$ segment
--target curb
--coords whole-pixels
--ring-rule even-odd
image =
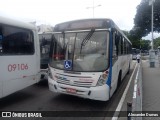
[[[140,61],[139,65],[137,62],[138,66],[138,69],[134,83],[134,89],[133,93],[132,106],[131,113],[136,114],[141,114],[142,110],[142,64]],[[131,120],[142,120],[142,117],[140,116],[136,117],[131,117]]]

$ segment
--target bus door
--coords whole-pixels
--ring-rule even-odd
[[[119,74],[118,71],[119,73],[118,68],[118,63],[119,65],[118,60],[118,45],[117,47],[116,43],[117,45],[116,40],[117,39],[119,38],[115,36],[118,36],[114,33],[113,32],[112,40],[109,41],[112,42],[112,66],[111,64],[112,70],[112,76],[111,87],[112,85],[111,94],[110,92],[111,96],[115,90],[117,85],[118,75]]]
[[[21,28],[11,27],[13,26],[2,25],[2,36],[3,36],[0,44],[2,44],[0,46],[2,46],[0,53],[0,67],[1,65],[0,72],[0,90],[4,91],[3,92],[3,96],[5,96],[19,90],[24,88],[37,82],[36,75],[39,71],[37,70],[39,70],[37,65],[39,61],[38,60],[38,54],[35,53],[35,52],[37,48],[33,47],[36,45],[36,42],[33,40],[39,38],[35,36],[34,37],[34,32],[31,30],[29,30]],[[3,83],[3,88],[1,87],[2,85]],[[37,58],[37,62],[36,60]]]
[[[46,33],[44,34],[39,34],[40,48],[40,52],[41,56],[40,65],[41,73],[42,77],[47,78],[47,70],[48,72],[47,68],[48,70],[49,57],[50,47],[52,36],[52,34]]]
[[[2,79],[0,77],[0,99],[2,96]]]
[[[1,44],[3,39],[1,38],[3,38],[2,33],[2,28],[0,26],[0,54],[2,50],[2,44]],[[0,75],[0,99],[2,95],[2,80]],[[1,64],[1,61],[0,63]],[[2,65],[0,65],[0,66],[1,66]]]

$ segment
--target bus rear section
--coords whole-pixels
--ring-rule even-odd
[[[41,79],[47,79],[48,71],[49,56],[50,47],[52,36],[52,34],[50,33],[41,33],[40,35],[39,33],[40,48],[40,52],[41,56],[40,61],[40,65],[41,73],[40,71],[41,75]]]
[[[49,88],[52,91],[81,97],[95,100],[106,101],[111,97],[117,88],[119,84],[129,69],[130,67],[130,61],[131,57],[127,51],[131,43],[126,39],[122,33],[118,31],[118,29],[111,20],[97,19],[88,19],[86,20],[72,21],[67,23],[63,23],[55,26],[51,44],[48,78]],[[118,50],[125,51],[123,55],[123,53],[119,56]],[[118,42],[120,38],[122,41]],[[120,50],[119,47],[123,47]]]
[[[136,48],[132,48],[132,60],[136,60],[137,52]]]
[[[37,31],[35,26],[33,25],[17,21],[1,17],[0,22],[0,67],[1,65],[0,72],[0,98],[4,97],[17,91],[27,87],[36,83],[40,80],[40,73],[39,75],[40,69],[40,56],[39,43]]]

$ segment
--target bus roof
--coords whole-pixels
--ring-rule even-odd
[[[113,21],[110,19],[82,19],[80,20],[75,20],[62,23],[60,23],[56,25],[55,24],[54,31],[58,31],[56,32],[61,31],[74,30],[78,30],[91,29],[93,28],[96,29],[100,28],[98,29],[106,28],[104,29],[111,28]]]
[[[8,18],[7,18],[0,16],[0,24],[4,24],[13,26],[23,28],[29,29],[36,30],[36,27],[32,24],[23,22],[16,20]]]
[[[55,25],[54,29],[52,30],[55,32],[60,32],[74,30],[78,30],[93,29],[103,29],[116,28],[116,30],[118,30],[127,40],[130,44],[132,44],[128,38],[126,36],[113,21],[112,19],[106,18],[97,18],[92,19],[86,19],[76,20],[60,23]]]

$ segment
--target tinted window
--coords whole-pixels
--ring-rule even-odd
[[[52,34],[39,34],[40,45],[41,59],[41,69],[45,69],[48,68],[49,57],[50,47],[52,36]]]
[[[123,49],[124,47],[123,52],[125,54],[127,54],[126,41],[125,37],[124,39],[123,37],[124,42],[123,40],[124,44],[124,46]]]
[[[30,30],[19,28],[5,25],[1,25],[0,23],[0,37],[1,35],[0,40],[0,55],[24,55],[33,54],[34,52],[34,47],[33,32]]]
[[[92,32],[88,31],[84,31],[86,32],[79,32],[54,34],[54,42],[51,46],[52,49],[53,47],[53,52],[50,57],[51,57],[50,62],[50,66],[54,67],[54,68],[67,70],[78,71],[104,71],[108,66],[108,49],[109,36],[109,32],[105,31],[96,31],[92,33],[94,34],[89,34]],[[70,60],[72,65],[68,67],[66,67],[65,60]]]

